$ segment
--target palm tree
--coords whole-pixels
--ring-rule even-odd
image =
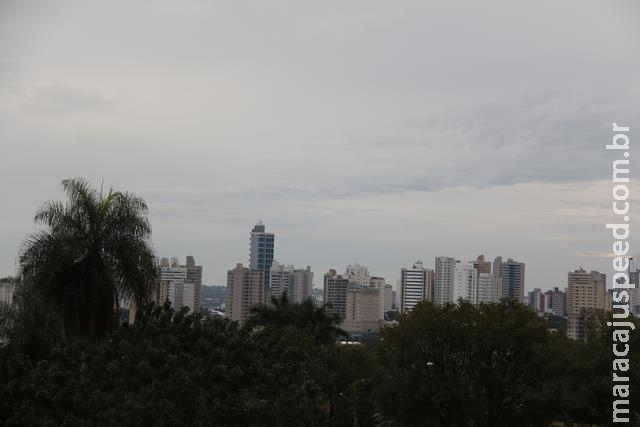
[[[68,202],[48,201],[36,212],[35,221],[46,227],[30,235],[23,244],[19,257],[21,272],[28,279],[34,291],[41,294],[60,320],[63,336],[70,339],[82,339],[95,340],[104,337],[117,322],[120,297],[133,298],[141,305],[146,301],[157,274],[156,262],[150,241],[151,228],[147,218],[147,206],[141,198],[129,193],[118,192],[111,190],[105,195],[91,187],[85,179],[77,178],[62,181],[62,186],[68,198]]]
[[[273,296],[270,305],[263,304],[252,308],[252,314],[247,323],[249,328],[260,326],[285,327],[290,326],[309,331],[318,343],[325,344],[333,343],[337,338],[349,336],[346,332],[339,327],[340,319],[338,315],[327,311],[327,304],[318,307],[311,298],[307,298],[301,303],[290,303],[285,293],[278,298]]]

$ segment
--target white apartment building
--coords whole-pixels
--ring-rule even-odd
[[[411,310],[420,302],[424,300],[431,300],[432,296],[432,270],[424,268],[422,261],[416,261],[412,267],[406,267],[401,269],[400,289],[400,312],[407,312]]]

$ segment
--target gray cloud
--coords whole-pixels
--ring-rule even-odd
[[[26,99],[25,109],[31,112],[56,115],[94,113],[104,111],[110,104],[100,93],[75,87],[60,85],[50,85],[35,88],[31,90]]]
[[[639,88],[634,84],[640,65],[636,2],[556,1],[520,2],[493,0],[484,4],[410,1],[374,5],[366,1],[305,4],[292,1],[245,4],[237,2],[39,2],[4,2],[0,16],[0,44],[4,50],[0,69],[0,148],[6,160],[0,170],[0,197],[11,202],[0,225],[0,276],[13,271],[16,249],[25,234],[33,230],[32,214],[43,201],[60,196],[59,180],[77,175],[142,194],[150,203],[156,246],[165,256],[192,253],[204,263],[207,281],[224,281],[224,269],[247,257],[247,230],[260,218],[279,234],[278,260],[313,265],[319,278],[323,269],[360,261],[394,282],[401,265],[441,254],[470,258],[477,251],[519,257],[531,264],[531,283],[541,286],[560,281],[567,270],[585,260],[575,254],[605,251],[611,245],[598,223],[611,206],[601,181],[610,179],[611,156],[602,147],[611,137],[611,121],[634,124],[640,120]]]

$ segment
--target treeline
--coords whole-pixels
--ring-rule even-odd
[[[225,319],[173,310],[169,306],[146,308],[133,325],[115,328],[103,341],[65,340],[48,323],[46,314],[31,313],[24,307],[9,340],[0,347],[0,417],[7,426],[91,425],[308,426],[549,426],[553,421],[571,425],[609,425],[612,411],[611,342],[603,323],[594,326],[588,344],[577,343],[547,330],[545,322],[521,304],[448,305],[441,308],[424,302],[401,318],[399,326],[383,329],[381,342],[374,348],[336,343],[343,334],[335,318],[310,302],[292,304],[284,300],[255,309],[252,320],[242,327]],[[632,407],[637,426],[639,398],[637,370],[632,370]],[[633,335],[631,366],[638,366],[640,341]]]

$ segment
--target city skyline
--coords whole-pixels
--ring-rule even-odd
[[[248,267],[260,271],[268,272],[271,268],[271,263],[282,262],[278,258],[275,251],[273,242],[275,233],[272,231],[266,231],[266,225],[261,219],[251,226],[249,244],[248,258],[245,253],[246,260],[241,261],[236,260],[235,265],[239,264],[244,264]],[[434,257],[432,263],[422,261],[418,258],[418,263],[429,271],[431,271],[435,274],[438,259],[446,259],[450,264],[450,275],[454,274],[454,266],[456,266],[456,272],[458,266],[477,266],[480,261],[480,257],[482,257],[482,261],[490,266],[496,267],[496,261],[500,258],[500,263],[514,260],[508,256],[497,255],[493,261],[486,253],[480,253],[475,256],[467,258],[463,258],[455,256],[439,255]],[[344,265],[344,268],[338,265],[330,266],[324,270],[317,270],[312,264],[306,266],[313,271],[322,274],[335,270],[340,275],[348,276],[348,272],[352,265],[366,269],[370,268],[379,276],[385,279],[386,283],[392,286],[394,291],[400,291],[400,284],[403,272],[410,263],[398,266],[396,275],[387,276],[379,273],[379,269],[375,266],[371,266],[357,261]],[[264,263],[261,268],[255,268],[259,265],[254,257],[253,261],[255,265],[252,268],[252,255],[256,250],[256,231],[261,235],[266,235],[270,236],[270,244],[273,252],[270,255],[268,269]],[[522,300],[528,292],[538,288],[543,291],[552,290],[556,287],[563,289],[567,287],[568,283],[566,279],[566,274],[576,269],[584,269],[597,271],[597,268],[592,268],[585,264],[580,264],[575,266],[569,266],[564,272],[564,282],[561,281],[554,285],[547,286],[536,284],[535,286],[527,281],[525,287],[520,289]],[[213,285],[226,286],[228,273],[230,267],[224,270],[225,279],[219,282],[209,281],[205,280],[206,274],[206,270],[199,265],[201,278],[200,284],[209,286]],[[634,267],[640,270],[640,254],[631,256],[630,269]],[[165,254],[156,253],[159,266],[163,265],[162,263],[169,259]],[[456,295],[455,282],[452,275],[449,280],[451,280],[449,292],[453,295]],[[190,251],[186,251],[187,263],[193,263],[194,256]],[[312,284],[314,289],[323,289],[323,283],[314,280]],[[282,267],[293,267],[293,264],[287,260],[278,265]],[[442,301],[457,299],[450,296],[445,297],[441,296]],[[265,299],[268,291],[268,285],[265,281]],[[13,274],[0,274],[0,278],[10,276]],[[177,258],[171,257],[171,260],[177,260]],[[632,277],[638,277],[636,272]],[[609,279],[607,279],[607,285],[609,285]],[[521,264],[528,264],[526,261]],[[488,261],[484,261],[485,257]]]
[[[505,0],[482,3],[412,2],[372,5],[363,2],[308,5],[285,1],[278,6],[166,1],[156,8],[125,2],[5,2],[0,17],[0,38],[4,48],[0,68],[0,147],[8,160],[0,170],[0,197],[5,201],[0,226],[0,275],[14,275],[19,244],[36,228],[31,218],[44,201],[61,198],[60,180],[81,175],[95,185],[130,190],[147,200],[157,254],[193,254],[203,266],[205,284],[225,284],[226,271],[240,261],[246,264],[246,227],[261,219],[279,236],[275,257],[286,264],[309,265],[319,274],[358,261],[395,284],[402,266],[443,255],[471,261],[478,255],[511,257],[527,264],[527,289],[564,286],[566,272],[581,266],[612,276],[610,232],[603,225],[615,218],[611,211],[611,154],[605,150],[613,123],[638,123],[640,86],[631,84],[640,68],[640,31],[634,20],[640,9],[638,2],[551,1],[517,5]],[[640,199],[634,191],[629,201],[633,207]]]

